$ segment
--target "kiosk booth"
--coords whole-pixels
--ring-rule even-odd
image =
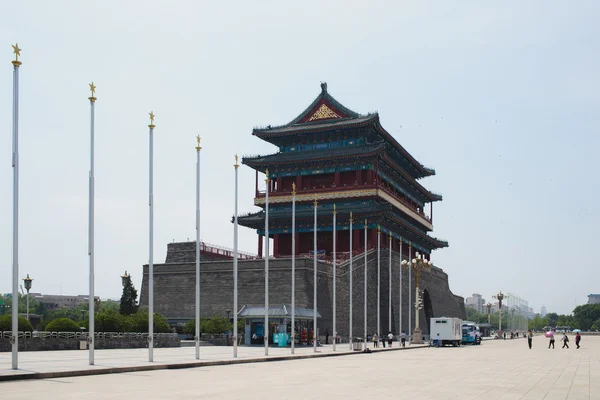
[[[279,305],[269,306],[269,326],[266,332],[264,328],[265,306],[252,306],[244,305],[238,313],[238,318],[245,318],[245,327],[244,336],[246,345],[264,345],[265,335],[268,339],[270,345],[276,345],[280,347],[284,347],[290,345],[291,333],[295,331],[295,346],[312,345],[314,336],[313,331],[313,309],[295,307],[295,325],[292,331],[291,320],[291,307],[284,304]],[[321,318],[320,314],[317,310],[317,318]],[[317,328],[317,338],[318,336],[318,326]]]

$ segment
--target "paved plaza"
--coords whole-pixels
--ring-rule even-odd
[[[304,359],[183,369],[168,369],[104,375],[20,381],[0,383],[0,392],[3,398],[13,399],[50,398],[70,399],[93,398],[103,399],[202,398],[235,399],[253,398],[272,399],[329,399],[334,398],[393,399],[600,399],[600,337],[582,337],[582,349],[576,350],[573,341],[570,349],[548,349],[546,339],[540,336],[534,338],[533,349],[529,350],[525,339],[484,341],[483,346],[466,346],[458,348],[422,348],[398,351],[383,350],[372,354],[357,354],[349,356],[309,358]],[[56,367],[64,368],[76,362],[85,362],[86,352],[70,351],[38,354],[40,361],[34,362],[35,353],[23,353],[21,357],[24,367],[51,370]],[[97,351],[98,363],[106,365],[125,365],[142,362],[138,359],[147,354],[144,350]],[[182,361],[193,357],[193,348],[157,349],[155,355],[158,364],[161,358]],[[206,358],[220,359],[227,356],[229,348],[212,347],[202,349]],[[262,348],[240,348],[240,356],[261,358]],[[0,357],[0,374],[6,374],[11,356],[4,352]],[[271,349],[272,357],[287,354],[285,349]],[[331,345],[320,349],[322,356],[331,352]],[[313,349],[300,349],[299,354],[310,354]]]

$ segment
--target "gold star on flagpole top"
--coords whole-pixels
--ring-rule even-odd
[[[91,97],[89,97],[89,99],[91,102],[95,102],[96,99],[95,94],[96,87],[93,82],[89,84],[90,89],[91,93]]]
[[[295,196],[296,192],[296,185],[294,181],[292,184],[292,194],[294,194]]]
[[[13,54],[15,54],[16,59],[12,62],[13,64],[13,65],[17,66],[21,65],[21,62],[19,60],[21,50],[23,50],[18,47],[18,43],[14,44],[16,45],[11,45],[13,49]]]
[[[237,168],[239,167],[238,159],[238,155],[236,153],[235,158],[235,162],[234,167]]]
[[[155,126],[154,123],[155,115],[152,110],[149,114],[150,118],[150,123],[149,127],[152,128],[156,127]]]
[[[333,214],[336,214],[336,204],[334,204],[333,207]]]
[[[196,150],[199,151],[203,148],[200,146],[201,140],[201,139],[199,135],[196,136],[197,143]]]
[[[266,168],[265,173],[266,177],[265,182],[269,182],[269,170],[267,169]]]

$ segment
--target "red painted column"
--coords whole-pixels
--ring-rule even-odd
[[[354,237],[353,238],[353,250],[358,250],[362,245],[360,239],[360,230],[358,229],[354,229],[352,233],[353,233]]]
[[[368,171],[367,169],[367,184],[372,184],[373,182],[373,172],[370,168]]]
[[[279,255],[278,246],[279,248],[279,234],[274,234],[274,246],[273,253],[275,258],[277,258]]]
[[[282,190],[282,179],[281,177],[277,177],[276,180],[276,189],[274,189],[278,192],[281,192]]]
[[[355,179],[357,184],[360,185],[362,184],[362,170],[358,169],[357,171],[356,169],[356,177]]]
[[[258,197],[259,190],[258,187],[258,170],[256,170],[255,185],[255,196]]]
[[[337,188],[340,184],[340,172],[335,172],[334,175],[334,183]]]
[[[302,177],[303,176],[300,175],[296,176],[296,190],[299,191],[303,190],[303,186]]]
[[[263,254],[263,235],[258,234],[258,257],[261,258],[262,258]]]
[[[377,239],[377,229],[372,227],[371,232],[370,247],[376,247]]]

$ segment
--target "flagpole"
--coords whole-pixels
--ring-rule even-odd
[[[364,228],[364,250],[365,248],[364,257],[364,341],[365,351],[367,348],[367,263],[367,219],[365,219]]]
[[[292,272],[291,303],[292,312],[291,321],[291,354],[294,354],[295,350],[295,285],[295,224],[295,213],[296,191],[296,187],[295,183],[292,183],[292,248]]]
[[[151,111],[149,114],[151,123],[148,125],[149,129],[149,280],[148,311],[149,315],[148,328],[148,338],[149,362],[153,362],[153,349],[154,345],[153,341],[154,335],[154,320],[153,316],[154,304],[154,294],[153,257],[153,132],[155,127],[154,122],[155,114]]]
[[[318,203],[315,196],[314,207],[314,242],[313,267],[314,271],[313,275],[313,352],[317,352],[317,340],[318,336],[317,331],[317,250],[317,211]]]
[[[381,284],[380,275],[380,256],[381,250],[380,246],[381,232],[380,226],[378,225],[377,248],[377,326],[376,330],[378,343],[381,339],[381,333],[380,312],[380,282]]]
[[[196,293],[195,308],[195,359],[200,359],[200,329],[201,325],[200,320],[200,261],[201,254],[200,233],[200,152],[202,148],[200,144],[201,138],[197,135],[197,144],[196,148],[197,153],[196,174],[196,257],[195,264],[196,270],[195,295]]]
[[[337,337],[336,330],[336,280],[337,276],[336,271],[336,214],[337,214],[336,210],[336,206],[334,203],[333,218],[333,336],[332,334],[333,342],[333,351],[337,350],[336,349],[336,335]]]
[[[266,178],[265,180],[266,184],[266,191],[265,214],[265,317],[263,337],[264,341],[265,351],[265,356],[269,355],[268,354],[269,330],[269,283],[268,279],[269,269],[268,262],[269,264],[269,225],[268,221],[269,213],[269,186],[270,182],[268,168],[265,172]]]
[[[392,332],[392,243],[393,245],[392,238],[392,233],[390,230],[389,235],[389,261],[388,284],[389,288],[388,295],[388,332]]]
[[[13,178],[13,245],[12,254],[13,258],[12,307],[12,331],[10,340],[12,344],[12,369],[18,369],[18,276],[19,236],[18,232],[19,224],[19,167],[18,126],[19,86],[19,68],[22,63],[18,59],[21,49],[18,48],[18,43],[13,46],[13,51],[16,57],[12,63],[14,68],[13,73],[13,152],[12,156]]]
[[[412,245],[409,241],[409,247],[408,270],[408,284],[409,288],[408,289],[409,299],[408,316],[409,330],[408,334],[409,340],[409,345],[412,341],[412,275],[411,273],[412,269],[411,264],[412,266],[411,258],[412,260]]]
[[[94,302],[95,296],[94,284],[95,250],[95,241],[94,237],[95,229],[95,172],[94,174],[95,161],[95,103],[97,99],[95,96],[95,87],[93,81],[90,85],[91,97],[89,97],[91,118],[90,121],[90,162],[89,185],[89,216],[88,235],[89,275],[89,323],[88,332],[89,354],[89,365],[94,365],[94,359],[95,343],[94,339],[95,333],[95,306]]]
[[[400,237],[399,242],[399,253],[400,251],[399,268],[400,273],[399,280],[399,330],[398,332],[400,336],[402,333],[402,322],[403,312],[402,305],[403,301],[402,297],[403,289],[403,273],[402,264],[403,244],[402,237]]]
[[[234,221],[234,256],[233,265],[234,283],[233,316],[234,314],[233,323],[233,357],[236,359],[238,347],[237,341],[238,329],[237,325],[238,303],[238,171],[239,165],[238,160],[238,156],[236,153],[234,166],[235,170],[235,198]]]
[[[352,244],[353,236],[353,215],[351,211],[349,220],[350,224],[349,229],[349,251],[350,255],[349,266],[349,320],[349,344],[350,350],[353,350],[353,294],[353,242]]]

